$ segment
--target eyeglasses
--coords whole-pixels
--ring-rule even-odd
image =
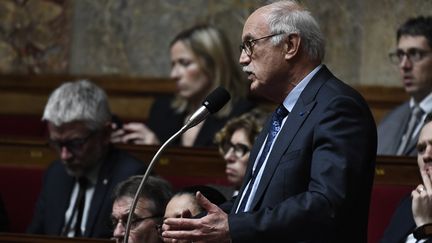
[[[157,215],[152,215],[154,216],[143,217],[139,217],[133,216],[131,220],[130,227],[131,230],[136,229],[140,224],[142,222],[149,219],[157,218],[161,218],[163,216]],[[121,219],[116,219],[118,218],[111,217],[111,226],[114,230],[119,223],[121,224],[123,228],[126,228],[127,221],[128,217],[128,215],[124,215]]]
[[[58,141],[50,139],[49,138],[49,143],[52,147],[58,151],[61,151],[62,148],[65,147],[71,152],[74,153],[78,153],[82,148],[88,141],[92,136],[96,134],[96,132],[91,132],[86,136],[82,138],[78,138],[64,141]]]
[[[232,149],[234,154],[237,158],[241,158],[250,151],[250,149],[247,145],[239,143],[233,144],[229,141],[222,144],[219,149],[222,154],[225,155]]]
[[[421,60],[427,55],[429,55],[432,51],[428,51],[415,48],[410,48],[412,49],[408,49],[406,53],[405,51],[399,49],[389,54],[390,61],[394,64],[401,64],[405,56],[406,56],[406,58],[412,62],[417,62]]]
[[[255,39],[246,40],[239,46],[240,50],[240,52],[245,51],[245,53],[249,56],[251,56],[253,52],[253,48],[257,41],[273,37],[279,35],[286,34],[284,33],[275,33],[277,34],[273,34],[266,36]]]

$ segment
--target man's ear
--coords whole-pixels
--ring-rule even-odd
[[[284,45],[285,59],[288,60],[292,59],[299,51],[301,40],[300,35],[296,33],[291,33],[285,38]]]

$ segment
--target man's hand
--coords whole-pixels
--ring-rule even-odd
[[[412,209],[413,217],[417,227],[421,226],[428,223],[432,223],[432,183],[431,178],[432,170],[428,169],[421,168],[420,171],[422,178],[423,184],[418,185],[416,189],[412,191],[411,196],[412,194]]]
[[[179,240],[186,240],[194,242],[216,242],[220,243],[225,242],[230,242],[228,219],[228,215],[214,204],[213,204],[199,192],[197,192],[196,197],[199,204],[202,207],[206,210],[208,214],[202,218],[197,219],[179,218],[169,218],[165,219],[162,228],[163,231],[162,236],[164,238],[164,242],[176,242]]]
[[[160,143],[157,137],[152,130],[150,130],[147,126],[142,123],[129,123],[123,125],[123,128],[115,130],[111,135],[111,142],[115,143],[119,143],[147,145],[156,145]]]

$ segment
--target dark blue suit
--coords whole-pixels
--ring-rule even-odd
[[[307,85],[290,113],[270,153],[269,158],[251,207],[251,213],[229,214],[229,229],[233,242],[327,242],[331,243],[344,242],[366,242],[369,203],[375,163],[377,138],[375,122],[366,102],[356,91],[333,76],[324,65]],[[253,165],[271,124],[267,124],[257,139],[250,155],[250,160],[241,193],[249,179]],[[240,197],[234,203],[232,213],[239,202]]]
[[[144,163],[132,157],[125,152],[112,148],[100,169],[89,211],[86,225],[86,229],[84,237],[103,238],[108,238],[112,237],[112,230],[109,225],[113,202],[112,197],[113,188],[120,182],[133,175],[144,174],[146,167]],[[65,213],[69,205],[70,197],[74,184],[74,178],[67,174],[64,166],[61,161],[57,160],[51,164],[45,173],[43,183],[42,191],[37,202],[35,212],[31,223],[26,233],[53,235],[60,235],[64,225]]]

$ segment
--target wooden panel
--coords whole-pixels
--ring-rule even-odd
[[[376,165],[374,182],[375,184],[394,185],[406,185],[415,186],[419,184],[421,180],[417,163],[416,157],[392,156],[378,156],[377,159]]]
[[[395,87],[373,86],[355,86],[355,88],[361,93],[368,103],[373,113],[376,122],[378,123],[388,112],[404,102],[410,98],[406,93],[402,87]]]
[[[146,121],[152,103],[157,95],[170,95],[175,93],[176,87],[175,82],[167,78],[140,78],[116,76],[82,76],[60,75],[27,76],[19,75],[0,75],[0,103],[5,105],[0,106],[0,115],[33,115],[39,117],[41,116],[48,97],[52,91],[65,81],[75,80],[85,78],[93,81],[106,91],[109,97],[109,101],[113,112],[123,119],[129,120]]]
[[[164,176],[182,176],[224,178],[225,162],[218,152],[216,148],[196,148],[168,147],[166,151],[162,154],[154,168],[157,173]],[[43,139],[37,139],[31,138],[27,139],[17,138],[0,138],[0,164],[5,165],[32,166],[47,167],[51,162],[57,158],[56,154]],[[116,145],[116,146],[129,152],[148,165],[156,152],[160,146],[122,145]]]
[[[225,178],[224,170],[225,163],[216,148],[197,148],[169,147],[163,153],[155,167],[155,172],[163,176],[199,177],[214,178]],[[51,150],[45,141],[41,139],[30,139],[0,138],[0,164],[5,165],[32,166],[38,166],[45,167],[58,156]],[[412,157],[384,156],[377,156],[376,166],[375,184],[402,185],[417,185],[420,180],[416,158]],[[127,151],[148,164],[160,146],[120,145],[116,146]]]
[[[168,78],[143,78],[111,75],[107,76],[42,75],[0,75],[0,102],[7,105],[0,106],[0,114],[41,115],[43,108],[50,93],[64,81],[76,80],[82,78],[90,79],[107,91],[114,114],[115,113],[128,120],[146,120],[147,118],[149,109],[155,97],[162,94],[174,94],[176,90],[176,85],[174,81]],[[376,121],[379,122],[386,113],[409,98],[402,87],[365,86],[355,86],[356,89],[364,96],[372,110]]]
[[[5,243],[70,243],[74,242],[93,243],[112,243],[117,241],[106,239],[102,239],[80,238],[71,238],[55,236],[36,235],[26,234],[0,233],[0,242]]]

